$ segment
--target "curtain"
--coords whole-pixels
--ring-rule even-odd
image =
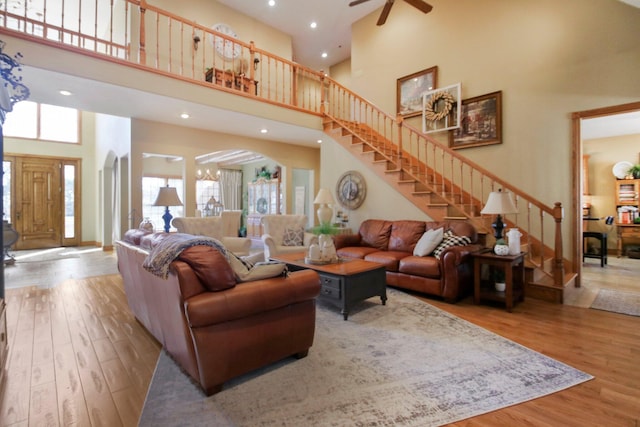
[[[243,176],[241,170],[220,169],[220,176],[219,180],[220,188],[220,196],[225,210],[242,210],[242,182]]]

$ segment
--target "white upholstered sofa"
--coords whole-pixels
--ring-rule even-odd
[[[264,255],[267,260],[271,257],[278,254],[306,251],[312,243],[317,243],[317,236],[311,233],[305,231],[307,224],[307,219],[306,215],[300,215],[286,214],[284,215],[265,215],[261,218],[263,229],[263,234],[261,237],[264,244]]]
[[[249,255],[252,241],[248,238],[238,237],[238,231],[240,220],[240,216],[233,213],[242,211],[223,211],[221,216],[203,217],[174,217],[171,224],[176,228],[178,232],[183,233],[212,237],[218,240],[230,251],[239,256],[245,256]]]

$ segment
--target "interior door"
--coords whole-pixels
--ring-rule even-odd
[[[61,170],[62,162],[56,159],[17,157],[15,167],[16,174],[15,199],[15,228],[19,233],[20,237],[15,247],[18,250],[57,247],[62,245],[63,228],[62,221],[63,215]]]

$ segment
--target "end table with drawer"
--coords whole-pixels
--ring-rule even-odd
[[[470,254],[474,261],[474,303],[478,304],[483,300],[497,301],[505,303],[507,311],[512,312],[515,301],[523,301],[525,296],[524,251],[517,255],[497,255],[490,248]],[[481,275],[481,269],[484,264],[496,268],[504,269],[505,277],[505,292],[495,290],[494,284],[492,280],[483,281]]]

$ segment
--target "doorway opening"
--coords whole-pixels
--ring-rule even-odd
[[[583,161],[584,150],[583,143],[583,120],[607,117],[611,117],[622,114],[640,111],[640,102],[632,103],[578,112],[572,114],[572,147],[573,155],[572,164],[573,174],[572,210],[572,231],[574,270],[577,274],[576,281],[576,287],[581,286],[582,268],[582,252],[583,212],[583,191],[584,187],[583,176],[584,178]]]

